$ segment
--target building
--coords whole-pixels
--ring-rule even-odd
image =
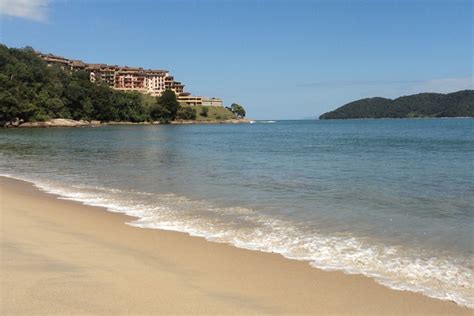
[[[178,101],[182,104],[184,104],[194,106],[198,106],[202,105],[202,97],[197,96],[193,96],[188,93],[184,93],[178,96]]]
[[[208,98],[202,97],[202,105],[205,106],[223,106],[223,102],[222,99],[213,97],[212,98]]]
[[[70,64],[71,61],[65,58],[58,56],[57,56],[50,54],[44,54],[38,53],[39,57],[43,59],[49,66],[54,65],[52,64],[57,65],[64,69],[70,69],[71,65]]]
[[[102,82],[106,84],[111,88],[122,91],[136,91],[154,96],[160,96],[166,90],[170,90],[174,91],[180,103],[193,106],[197,105],[214,106],[222,106],[222,100],[218,98],[209,98],[194,96],[184,90],[185,85],[175,80],[173,76],[166,70],[156,70],[133,67],[102,64],[89,64],[79,60],[70,60],[60,56],[38,53],[38,56],[44,60],[49,65],[58,65],[63,69],[71,71],[82,70],[89,73],[90,81],[96,83]]]
[[[178,100],[181,103],[194,106],[223,106],[223,104],[222,99],[218,98],[210,98],[199,96],[194,96],[186,94],[181,94],[183,95],[179,95]]]

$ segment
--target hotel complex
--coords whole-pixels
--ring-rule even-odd
[[[56,55],[37,53],[48,65],[59,65],[61,68],[69,70],[82,70],[88,72],[90,77],[90,82],[104,82],[110,87],[116,90],[127,91],[136,91],[154,96],[160,96],[166,90],[170,90],[174,91],[180,103],[193,106],[197,105],[210,106],[223,106],[222,100],[218,98],[209,98],[198,96],[193,96],[189,93],[184,91],[184,86],[181,82],[175,81],[173,76],[166,70],[155,70],[124,66],[101,64],[89,64],[79,60],[71,60]]]

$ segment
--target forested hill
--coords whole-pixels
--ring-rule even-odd
[[[378,97],[362,99],[344,105],[333,111],[321,115],[319,119],[344,119],[367,118],[405,118],[428,117],[474,117],[474,90],[465,90],[447,94],[431,93],[423,93],[407,96],[400,97],[396,99],[390,99]]]
[[[68,71],[54,65],[50,67],[40,58],[32,48],[16,49],[0,44],[0,127],[13,125],[11,123],[47,121],[51,119],[65,119],[108,122],[114,121],[129,122],[152,122],[169,123],[176,120],[188,120],[205,121],[213,119],[219,121],[244,117],[246,112],[242,106],[235,104],[228,108],[219,107],[193,106],[180,105],[173,90],[165,90],[160,97],[154,97],[136,92],[124,92],[115,90],[99,80],[97,84],[90,82],[88,73],[83,71]]]

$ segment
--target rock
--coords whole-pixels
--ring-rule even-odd
[[[70,119],[53,119],[43,122],[30,122],[24,123],[19,125],[19,127],[80,127],[91,126],[100,124],[100,122],[96,121],[94,121],[94,123],[82,120],[78,121]]]
[[[201,120],[180,120],[172,121],[171,124],[183,125],[186,124],[235,124],[246,123],[250,123],[251,120],[244,118],[240,118],[238,119],[217,120],[205,120],[207,121]]]
[[[21,123],[25,122],[23,120],[23,119],[20,120],[19,118],[15,118],[14,120],[4,123],[3,127],[19,127]]]

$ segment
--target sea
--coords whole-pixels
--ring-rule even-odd
[[[105,126],[93,128],[1,129],[0,134],[0,174],[32,182],[42,190],[90,205],[106,207],[110,211],[136,216],[127,224],[140,228],[178,231],[205,238],[210,241],[258,251],[278,253],[289,259],[307,261],[309,265],[319,269],[365,275],[390,288],[412,291],[474,308],[474,119],[464,118],[420,119],[259,121],[253,124]]]

